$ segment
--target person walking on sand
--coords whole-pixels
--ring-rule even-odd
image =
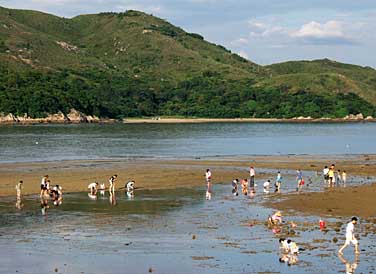
[[[250,166],[250,170],[249,171],[250,177],[249,186],[252,192],[253,188],[254,190],[255,184],[255,170],[253,166]]]
[[[297,171],[297,176],[296,178],[297,182],[297,186],[296,190],[300,192],[305,182],[304,181],[302,172],[299,168]]]
[[[211,182],[212,174],[210,170],[211,169],[206,169],[205,175],[206,183]]]
[[[282,177],[280,171],[278,171],[276,180],[275,185],[275,192],[279,192],[280,190],[281,185],[282,181]]]
[[[329,186],[333,186],[335,182],[334,170],[335,166],[336,165],[332,164],[329,169],[328,175],[329,179]]]
[[[326,165],[323,170],[324,183],[327,184],[329,183],[329,169]]]
[[[342,183],[342,179],[341,172],[339,169],[336,174],[336,181],[337,185],[341,185]]]
[[[114,193],[115,191],[115,183],[117,179],[118,175],[117,177],[117,174],[114,175],[109,178],[110,187],[109,185],[109,192],[110,192]]]
[[[338,254],[343,255],[343,250],[351,243],[354,245],[356,254],[359,254],[359,245],[358,241],[355,237],[354,233],[355,225],[357,224],[358,220],[358,218],[356,217],[352,217],[351,221],[347,224],[346,229],[346,240],[344,245],[339,249]]]
[[[346,186],[347,176],[347,174],[345,170],[342,172],[342,183],[345,187]]]
[[[241,183],[242,189],[243,196],[244,195],[248,195],[248,183],[247,179],[242,179]]]
[[[47,175],[43,176],[43,177],[41,181],[40,187],[41,189],[40,196],[44,196],[46,194],[47,190],[47,181],[49,177],[50,176]]]
[[[23,186],[23,182],[21,179],[18,184],[17,182],[15,189],[16,187],[16,208],[18,209],[22,209],[23,206],[21,198],[21,194]]]
[[[211,200],[212,190],[212,185],[211,181],[212,177],[212,173],[211,173],[210,169],[206,169],[205,175],[206,185],[206,198],[207,200]]]
[[[23,186],[23,182],[21,179],[16,185],[15,190],[16,188],[16,192],[17,198],[21,197],[21,193]]]
[[[265,183],[264,181],[263,188],[264,193],[268,194],[270,191],[270,180],[267,180]]]
[[[232,188],[233,186],[232,193],[234,196],[238,196],[238,187],[239,179],[234,179],[232,182]]]

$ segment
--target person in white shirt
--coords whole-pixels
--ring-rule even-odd
[[[127,192],[127,196],[130,198],[134,197],[134,191],[135,185],[135,181],[129,181],[126,185]]]
[[[266,180],[268,181],[264,182],[263,186],[264,190],[264,193],[269,193],[270,189],[270,180]]]
[[[90,190],[90,194],[92,195],[96,195],[97,191],[98,182],[95,182],[90,184],[89,183],[88,187]]]
[[[207,184],[206,197],[207,200],[211,200],[212,191],[211,178],[212,175],[210,169],[207,169],[205,174],[206,184]]]
[[[359,252],[358,240],[355,238],[354,233],[355,223],[356,225],[358,221],[357,217],[352,217],[351,221],[347,224],[346,229],[346,240],[344,245],[339,249],[338,253],[341,255],[343,254],[343,250],[351,243],[354,245],[355,249],[355,253],[358,254]]]
[[[205,175],[206,180],[207,184],[209,182],[211,182],[211,177],[212,175],[210,169],[207,169]]]
[[[47,175],[43,176],[43,177],[41,181],[40,187],[41,189],[40,196],[46,195],[47,191],[47,181],[49,177],[50,176]]]
[[[255,180],[254,182],[255,176],[255,171],[253,166],[251,166],[249,171],[250,177],[249,185],[252,192],[252,188],[253,190],[255,186]]]
[[[324,167],[323,172],[324,181],[327,185],[329,182],[329,169],[326,165],[325,168]]]
[[[106,184],[102,183],[99,185],[100,195],[104,196],[105,194],[105,185]]]
[[[288,240],[284,238],[280,238],[279,240],[280,246],[280,248],[283,252],[288,253],[290,249],[288,242]]]

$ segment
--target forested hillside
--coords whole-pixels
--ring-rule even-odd
[[[245,59],[221,46],[208,42],[199,34],[189,33],[161,19],[136,11],[129,11],[122,13],[104,13],[92,15],[83,15],[68,19],[38,12],[0,8],[0,112],[22,115],[26,113],[32,117],[43,117],[50,113],[61,111],[65,113],[74,108],[89,115],[119,119],[127,117],[154,116],[225,117],[264,117],[289,118],[298,116],[327,117],[340,117],[361,112],[365,115],[376,115],[376,73],[375,69],[342,64],[328,60],[309,62],[290,62],[263,67]]]

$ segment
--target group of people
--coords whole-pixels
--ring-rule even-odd
[[[93,182],[88,185],[88,189],[91,191],[87,195],[92,199],[96,199],[98,190],[99,190],[101,195],[104,196],[105,194],[106,187],[104,183],[99,184],[98,182]],[[117,173],[109,178],[109,185],[108,190],[110,195],[110,199],[114,204],[116,203],[115,196],[115,184],[117,180],[118,176]],[[126,183],[124,187],[126,190],[127,197],[131,199],[132,198],[134,197],[135,182],[136,181],[132,180]]]
[[[286,263],[289,265],[297,264],[298,260],[299,248],[296,242],[295,242],[290,239],[279,238],[281,253],[279,259],[280,263]],[[346,243],[340,248],[338,252],[342,261],[343,250],[351,243],[355,246],[355,253],[359,254],[358,242],[354,235],[354,226],[358,221],[357,217],[353,217],[346,227]],[[329,168],[325,167],[324,172],[324,179],[331,186],[334,182],[346,184],[346,172],[334,171],[335,166],[334,164]],[[249,171],[250,177],[248,186],[248,179],[242,179],[240,183],[241,189],[243,195],[254,195],[255,193],[255,172],[254,167],[251,166]],[[268,227],[274,229],[283,223],[282,219],[282,215],[279,210],[272,215],[268,217]],[[207,169],[205,175],[207,187],[206,192],[206,199],[210,201],[212,193],[212,181],[211,183],[212,175],[210,169]],[[302,171],[299,168],[296,172],[297,191],[300,191],[305,184]],[[232,193],[235,197],[239,195],[239,179],[234,179],[232,182]],[[282,174],[278,171],[275,182],[275,192],[279,192],[282,184]],[[263,184],[264,193],[269,193],[271,185],[270,179]],[[296,227],[295,223],[291,222],[291,227]],[[336,174],[337,178],[334,178]]]
[[[342,185],[346,185],[347,179],[347,174],[345,170],[342,171],[338,169],[336,172],[335,168],[335,164],[331,164],[331,165],[328,169],[328,166],[325,166],[323,170],[323,172],[324,182],[329,186]]]
[[[40,186],[41,190],[40,194],[41,200],[41,205],[42,209],[47,207],[48,202],[48,198],[51,198],[55,206],[58,206],[62,204],[62,200],[63,190],[62,186],[61,186],[57,184],[53,186],[51,186],[51,182],[48,175],[46,175],[42,177],[42,178]],[[43,209],[42,212],[43,214]]]
[[[252,198],[254,196],[256,192],[256,188],[254,188],[258,185],[255,183],[255,171],[253,167],[250,167],[250,177],[249,182],[247,178],[242,179],[240,183],[241,189],[243,195],[248,195]],[[282,183],[282,176],[279,170],[278,172],[275,180],[274,187],[274,191],[276,192],[280,192],[281,187]],[[239,179],[234,179],[231,184],[232,186],[232,193],[235,197],[239,195]],[[270,179],[267,179],[263,184],[263,192],[267,194],[268,192],[269,194],[271,187],[272,189],[272,183]]]
[[[280,253],[279,262],[283,263],[287,263],[288,265],[292,265],[298,263],[298,259],[299,249],[298,245],[295,242],[290,239],[280,238],[279,241],[280,249]]]

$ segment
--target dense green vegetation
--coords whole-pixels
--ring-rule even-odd
[[[42,117],[60,111],[67,113],[72,107],[86,114],[112,118],[151,116],[226,117],[267,117],[288,118],[300,116],[323,117],[343,117],[348,114],[376,115],[376,73],[375,69],[343,64],[327,60],[308,62],[290,62],[261,67],[218,45],[206,42],[201,35],[187,32],[161,19],[136,11],[129,11],[122,13],[103,13],[96,15],[84,15],[69,19],[62,18],[38,12],[5,9],[0,7],[0,112],[21,115],[27,113],[32,117]]]
[[[158,89],[151,89],[148,84],[152,79],[136,79],[123,75],[114,75],[99,71],[88,71],[79,76],[69,71],[44,73],[32,71],[22,73],[10,71],[3,68],[0,71],[0,110],[20,115],[27,113],[33,117],[42,117],[50,113],[62,112],[68,113],[70,108],[75,108],[87,114],[115,118],[164,115],[171,116],[218,117],[266,117],[289,118],[298,116],[327,117],[343,117],[348,114],[361,112],[366,115],[376,115],[374,106],[352,93],[346,94],[316,94],[304,91],[293,93],[274,88],[258,88],[253,86],[251,81],[240,81],[226,82],[217,75],[209,73],[182,81],[176,86],[167,85]]]

